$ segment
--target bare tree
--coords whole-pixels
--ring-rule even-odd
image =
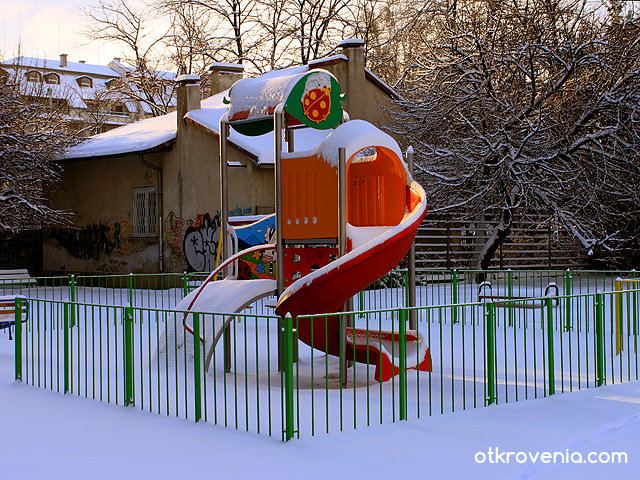
[[[295,48],[298,53],[296,57],[297,63],[306,64],[310,61],[320,57],[328,51],[332,45],[337,44],[339,40],[343,38],[343,28],[345,24],[342,16],[348,14],[349,0],[290,0],[288,7],[289,15],[287,22],[291,25]]]
[[[455,211],[476,222],[492,224],[492,232],[478,253],[478,267],[485,268],[511,230],[514,212],[532,215],[554,228],[566,227],[593,257],[606,260],[624,261],[637,248],[640,235],[640,166],[637,158],[640,147],[640,60],[638,17],[631,15],[615,22],[588,0],[460,1],[426,3],[430,23],[410,62],[410,86],[398,112],[397,132],[407,135],[421,153],[420,168],[431,193],[431,211]]]
[[[21,91],[20,83],[14,78],[4,77],[0,83],[0,229],[14,231],[38,229],[47,224],[60,224],[67,223],[68,213],[51,208],[48,204],[47,195],[50,189],[60,178],[61,170],[55,159],[76,140],[66,120],[59,113],[42,102],[24,96]]]
[[[157,49],[165,39],[168,32],[151,33],[147,25],[152,16],[150,9],[146,8],[137,9],[128,5],[127,0],[99,0],[92,6],[84,8],[82,12],[91,21],[83,33],[91,39],[117,43],[125,49],[125,61],[134,67],[125,69],[122,73],[126,80],[122,82],[120,92],[134,102],[140,103],[147,112],[153,116],[167,114],[172,104],[172,77],[161,69],[162,56]]]
[[[294,37],[294,27],[286,23],[290,13],[286,9],[290,0],[257,0],[257,4],[254,17],[256,25],[255,31],[258,37],[255,52],[255,65],[260,72],[288,66],[293,63],[290,53]]]

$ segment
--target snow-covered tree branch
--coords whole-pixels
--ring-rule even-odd
[[[10,78],[0,82],[0,230],[16,231],[40,228],[45,225],[67,223],[68,213],[48,207],[48,198],[52,187],[60,178],[61,170],[55,159],[65,148],[72,144],[74,138],[63,117],[57,111],[42,103],[26,97],[22,94],[19,83]]]
[[[542,0],[512,1],[458,1],[448,8],[440,8],[444,2],[426,2],[432,13],[429,27],[416,49],[407,79],[406,102],[399,102],[397,132],[408,136],[419,153],[425,182],[429,185],[432,211],[456,209],[471,219],[492,224],[495,231],[479,249],[478,266],[486,268],[500,243],[508,236],[514,211],[535,215],[552,228],[567,228],[595,258],[629,264],[638,250],[640,233],[640,48],[640,19],[636,16],[613,16],[586,0],[551,2]]]

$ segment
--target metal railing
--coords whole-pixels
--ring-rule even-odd
[[[229,314],[178,312],[165,308],[112,305],[54,299],[16,298],[15,378],[39,387],[150,411],[288,439],[463,410],[638,379],[638,329],[640,290],[631,288],[612,292],[481,301],[442,305],[367,310],[300,317],[296,322],[287,317],[280,332],[277,316],[261,313]],[[332,333],[327,317],[337,318],[339,323],[351,320],[364,333],[367,365],[355,349],[347,349],[349,362],[346,371],[337,357],[325,354],[321,349]],[[384,355],[392,359],[398,373],[388,382],[375,381],[375,366]],[[429,347],[431,371],[409,369],[421,361],[411,343],[417,337]],[[226,361],[223,345],[212,349],[213,341],[223,322],[227,322],[230,350]],[[320,333],[307,344],[299,342],[299,325],[305,325]],[[284,369],[278,372],[278,336],[284,339]],[[406,331],[410,310],[416,313],[417,331]],[[379,331],[388,331],[393,341],[385,343]],[[293,345],[298,344],[297,361],[293,361]]]

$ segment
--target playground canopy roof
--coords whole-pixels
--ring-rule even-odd
[[[305,125],[312,128],[324,130],[334,128],[342,121],[342,109],[341,102],[344,98],[339,84],[335,77],[325,70],[319,69],[308,70],[305,66],[287,69],[285,74],[280,71],[271,72],[255,78],[242,79],[233,85],[224,101],[229,104],[229,121],[234,129],[245,135],[254,136],[273,131],[273,113],[278,105],[283,105],[289,125]]]

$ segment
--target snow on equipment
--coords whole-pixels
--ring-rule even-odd
[[[309,320],[300,316],[344,311],[346,303],[356,294],[382,277],[398,264],[411,248],[417,230],[426,212],[426,197],[423,188],[412,179],[396,141],[372,125],[362,120],[349,121],[341,106],[344,97],[336,78],[325,70],[302,70],[289,75],[264,75],[258,78],[241,80],[232,87],[226,100],[230,110],[220,120],[222,238],[228,238],[227,137],[231,128],[244,135],[261,135],[274,130],[276,199],[275,232],[263,244],[230,255],[228,242],[223,242],[223,260],[202,285],[183,300],[175,309],[226,313],[230,315],[216,321],[204,337],[213,340],[206,346],[208,363],[218,340],[235,313],[259,298],[278,293],[276,312],[281,318],[291,315],[299,339],[312,347],[342,358],[376,365],[375,379],[385,381],[399,373],[399,332],[367,330],[348,325],[335,314]],[[424,371],[432,370],[427,343],[417,331],[407,330],[406,366]],[[314,149],[295,152],[294,131],[302,127],[332,131]],[[244,271],[239,267],[241,258],[259,258],[274,261],[277,268]],[[220,271],[225,273],[224,281],[213,281]],[[282,152],[283,132],[288,152]],[[186,326],[190,320],[185,313],[183,320]]]

